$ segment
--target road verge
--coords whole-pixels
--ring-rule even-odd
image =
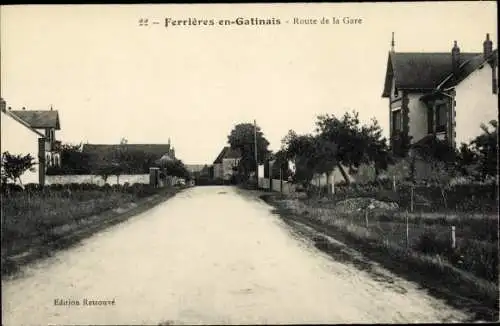
[[[336,258],[339,253],[338,246],[327,239],[329,236],[357,250],[369,259],[378,263],[390,271],[420,285],[435,297],[443,299],[452,306],[467,312],[473,316],[471,321],[497,321],[499,316],[498,301],[498,287],[494,284],[457,268],[435,257],[415,252],[380,240],[370,236],[368,232],[354,225],[330,218],[322,220],[311,216],[307,212],[295,210],[289,206],[283,204],[283,198],[278,194],[267,193],[260,196],[261,199],[275,208],[275,212],[288,224],[293,228],[297,228],[298,223],[306,226],[325,236],[315,236],[314,240],[317,248]]]
[[[33,262],[37,260],[51,256],[56,252],[74,245],[83,239],[88,237],[104,229],[117,224],[146,211],[163,202],[173,197],[178,193],[187,187],[179,188],[167,188],[160,190],[155,194],[136,201],[127,203],[95,215],[90,216],[76,220],[71,220],[67,223],[50,229],[45,234],[34,237],[31,240],[22,250],[17,250],[13,252],[2,252],[2,278],[18,274],[22,266]]]

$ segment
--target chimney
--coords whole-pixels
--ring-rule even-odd
[[[492,53],[493,45],[492,41],[490,40],[490,36],[488,32],[486,35],[486,39],[483,43],[483,55],[485,60],[489,58],[490,57]]]
[[[498,90],[497,69],[497,56],[493,57],[492,58],[493,50],[493,43],[490,39],[490,36],[488,32],[486,35],[486,39],[483,43],[483,56],[484,60],[488,62],[492,69],[492,90],[493,94],[498,94]]]
[[[452,70],[455,78],[457,78],[459,73],[460,59],[460,49],[457,44],[457,41],[454,41],[454,45],[451,52],[452,58]]]

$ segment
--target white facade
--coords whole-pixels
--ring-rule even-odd
[[[223,175],[223,172],[222,163],[215,163],[213,166],[213,178],[216,179],[222,179]]]
[[[492,92],[492,68],[486,63],[483,68],[475,71],[455,87],[455,97],[456,105],[454,109],[456,113],[454,130],[456,134],[455,143],[458,148],[462,142],[468,143],[482,133],[481,124],[488,125],[490,120],[498,120],[498,95]],[[428,134],[428,112],[426,104],[420,99],[425,93],[411,93],[407,95],[408,97],[408,122],[409,134],[412,138],[412,142],[417,142]],[[401,110],[402,102],[400,95],[395,97],[393,91],[391,94],[391,113],[397,110]]]
[[[101,186],[108,182],[109,185],[122,184],[128,183],[131,185],[135,183],[145,184],[149,184],[150,180],[149,178],[149,174],[141,174],[131,175],[125,174],[127,175],[120,175],[118,179],[115,175],[110,175],[105,182],[100,175],[47,175],[45,179],[47,185],[54,184],[59,184],[82,183],[87,183],[96,184]]]
[[[427,108],[426,104],[419,99],[425,94],[421,93],[412,93],[408,95],[408,117],[409,119],[408,124],[409,130],[409,134],[412,138],[412,143],[416,142],[428,135],[428,125]]]
[[[7,151],[11,154],[18,155],[25,155],[30,154],[34,157],[36,162],[38,162],[38,140],[39,136],[4,113],[0,113],[1,128],[0,129],[1,137],[0,148],[2,154]],[[21,177],[22,184],[33,183],[38,183],[38,166],[35,166],[36,171],[34,172],[26,171]]]
[[[346,181],[343,175],[338,167],[335,167],[330,174],[330,178],[328,181],[326,174],[320,174],[322,175],[315,174],[312,180],[311,179],[311,184],[318,186],[324,186],[328,184],[335,184],[342,183],[346,182]],[[344,166],[342,166],[344,171],[347,175],[349,182],[356,182],[356,180],[355,175],[353,175],[349,174],[349,168]]]
[[[412,142],[417,142],[428,134],[427,125],[427,107],[424,102],[420,101],[420,99],[425,93],[411,93],[407,94],[408,104],[408,135],[412,137]],[[390,123],[392,128],[392,115],[394,111],[400,111],[400,125],[403,126],[403,116],[402,111],[403,99],[402,100],[403,92],[399,90],[395,94],[395,80],[393,77],[390,96],[391,110]]]
[[[230,180],[232,177],[234,173],[233,168],[238,166],[239,160],[241,159],[226,158],[224,160],[223,158],[222,169],[222,176],[224,180]]]
[[[468,143],[483,132],[480,127],[482,123],[488,125],[490,120],[498,120],[498,95],[493,93],[492,88],[492,69],[490,65],[485,63],[483,67],[475,71],[459,84],[455,87],[456,95],[456,105],[455,109],[456,115],[456,143],[458,147],[463,142]]]

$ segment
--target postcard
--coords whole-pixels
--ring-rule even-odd
[[[2,324],[13,325],[341,324],[483,322],[498,321],[498,38],[497,3],[492,1],[454,2],[208,4],[8,5],[0,7],[1,84]]]

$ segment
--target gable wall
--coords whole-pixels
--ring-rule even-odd
[[[1,124],[0,131],[1,137],[0,148],[2,153],[6,151],[12,154],[19,155],[23,155],[30,154],[34,157],[36,162],[38,162],[38,136],[30,130],[2,112],[0,117]],[[38,183],[38,166],[34,166],[37,171],[34,172],[26,171],[21,177],[23,184],[32,183]]]
[[[412,138],[412,143],[416,142],[423,138],[423,137],[427,135],[427,106],[423,102],[419,100],[423,93],[412,93],[407,95],[408,97],[408,102],[409,134]]]
[[[458,147],[462,141],[467,143],[483,132],[480,127],[481,123],[487,124],[491,120],[498,120],[498,95],[492,93],[492,68],[486,63],[482,69],[478,69],[469,76],[455,88],[456,94],[455,100],[456,104],[455,110],[456,114],[455,122],[456,124],[456,143]]]

